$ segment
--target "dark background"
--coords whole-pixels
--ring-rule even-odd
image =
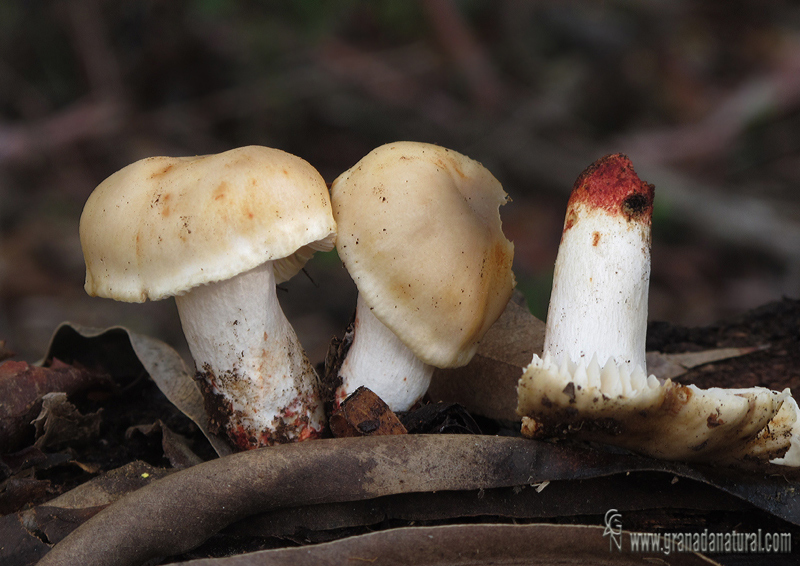
[[[580,171],[603,153],[627,152],[641,177],[656,185],[650,319],[701,326],[787,295],[797,297],[800,283],[800,7],[790,2],[733,0],[725,2],[651,1],[565,2],[561,0],[406,0],[273,2],[248,0],[3,0],[0,4],[0,337],[25,360],[37,360],[58,323],[65,320],[96,326],[122,325],[164,339],[186,353],[173,300],[130,305],[86,296],[77,222],[84,202],[97,183],[124,166],[146,156],[207,154],[249,144],[277,147],[307,159],[329,182],[376,146],[399,139],[439,143],[481,161],[502,183],[514,201],[501,210],[507,236],[515,242],[517,283],[535,314],[544,318],[568,192]],[[334,254],[319,254],[278,296],[314,362],[321,360],[332,335],[341,332],[355,305],[355,289]]]

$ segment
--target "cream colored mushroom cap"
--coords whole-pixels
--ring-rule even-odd
[[[296,274],[316,250],[328,251],[333,248],[336,230],[326,184],[315,168],[301,158],[276,149],[248,146],[213,155],[194,157],[151,157],[131,164],[110,176],[95,189],[87,201],[80,220],[80,237],[87,270],[85,288],[88,294],[130,302],[156,300],[184,293],[195,286],[228,279],[273,259],[277,282],[285,281]]]
[[[437,367],[457,367],[466,364],[474,355],[479,341],[507,304],[515,284],[512,270],[513,244],[503,235],[499,209],[508,197],[495,177],[478,162],[456,152],[434,145],[411,142],[397,142],[378,147],[334,181],[331,191],[334,215],[338,225],[337,250],[367,304],[378,319],[391,330],[424,362]]]

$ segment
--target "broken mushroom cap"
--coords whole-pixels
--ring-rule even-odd
[[[198,285],[228,279],[273,259],[276,280],[279,284],[295,275],[316,251],[328,251],[333,248],[336,229],[330,210],[330,202],[324,181],[314,167],[300,158],[276,149],[257,146],[248,146],[213,155],[194,157],[150,157],[131,164],[110,176],[93,191],[86,203],[80,220],[80,237],[87,268],[85,288],[89,295],[129,302],[161,299],[180,294]]]
[[[765,429],[772,428],[772,420],[790,396],[788,389],[781,393],[762,388],[732,390],[716,388],[704,389],[667,380],[662,382],[652,375],[648,376],[639,368],[630,373],[626,365],[610,360],[602,367],[595,356],[589,361],[555,363],[548,352],[543,358],[535,357],[520,379],[518,412],[522,417],[522,435],[534,438],[569,436],[620,446],[653,457],[672,460],[694,460],[724,462],[747,459],[765,461],[784,454],[789,446],[788,433],[761,438]],[[795,421],[787,415],[785,429],[789,430]]]
[[[371,312],[398,336],[424,362],[441,368],[465,365],[473,355],[479,340],[505,308],[515,285],[512,270],[513,244],[503,235],[499,210],[508,199],[500,184],[480,163],[456,152],[435,145],[412,142],[397,142],[378,147],[334,181],[331,191],[334,215],[339,227],[337,250]]]
[[[326,185],[317,171],[304,160],[276,149],[252,146],[203,157],[152,157],[127,166],[101,183],[88,199],[81,218],[80,233],[87,270],[85,290],[90,294],[133,303],[175,296],[181,322],[201,380],[212,427],[225,430],[236,446],[246,448],[318,436],[325,423],[315,373],[276,299],[275,284],[293,276],[317,250],[332,250],[336,232]]]
[[[512,270],[513,244],[503,235],[499,209],[508,199],[497,179],[478,162],[456,152],[435,145],[412,142],[395,142],[375,149],[333,182],[331,193],[334,214],[339,228],[337,251],[359,289],[359,308],[352,351],[357,348],[359,321],[373,316],[423,364],[438,367],[458,367],[466,364],[474,355],[479,340],[502,312],[512,293],[515,284]],[[426,369],[428,379],[408,395],[422,397],[430,380],[431,367]],[[369,382],[346,384],[346,394],[363,384],[372,388]],[[385,397],[387,391],[374,390],[395,410],[400,410]],[[414,402],[404,399],[403,405]]]

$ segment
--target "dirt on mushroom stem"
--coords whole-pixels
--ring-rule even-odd
[[[233,409],[232,404],[219,393],[216,387],[217,376],[207,367],[195,373],[195,378],[200,384],[209,421],[209,428],[213,434],[225,433],[232,444],[240,450],[247,450],[259,447],[322,438],[324,429],[315,429],[308,415],[316,412],[316,400],[309,395],[300,394],[288,405],[280,410],[271,423],[271,430],[256,430],[241,424],[246,421],[242,412]]]

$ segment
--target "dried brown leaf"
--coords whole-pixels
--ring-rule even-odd
[[[45,394],[53,392],[63,392],[69,395],[79,391],[94,387],[110,387],[111,383],[108,375],[68,365],[55,359],[49,367],[40,367],[17,361],[6,361],[0,365],[0,436],[0,453],[18,450],[33,440],[33,428],[30,423],[39,414],[42,404],[42,398]]]
[[[435,369],[428,395],[434,401],[455,402],[461,404],[471,413],[502,421],[519,421],[516,411],[517,403],[517,383],[524,370],[530,363],[534,353],[541,354],[544,338],[544,323],[530,313],[521,295],[517,291],[500,317],[490,328],[480,343],[476,354],[470,363],[459,369]]]
[[[49,549],[81,524],[121,497],[169,474],[170,470],[155,468],[143,462],[135,461],[122,467],[103,474],[37,507],[18,513],[12,513],[0,518],[0,563],[4,566],[27,566],[35,564]]]
[[[108,506],[129,493],[141,488],[156,480],[171,474],[173,470],[154,467],[144,462],[134,461],[121,467],[102,474],[51,500],[41,507],[72,509],[84,509]]]
[[[0,484],[0,515],[2,515],[15,512],[31,501],[39,500],[48,494],[50,490],[50,481],[46,480],[40,480],[33,477],[11,477]]]
[[[195,566],[338,566],[342,564],[374,564],[384,566],[449,566],[473,564],[535,564],[539,566],[616,565],[641,566],[651,564],[699,566],[718,564],[695,553],[659,555],[656,562],[648,555],[626,552],[611,552],[603,527],[575,525],[533,524],[523,525],[492,524],[471,524],[391,529],[322,544],[264,551],[224,558],[195,560],[184,564]]]
[[[23,522],[14,513],[0,517],[0,557],[0,562],[5,566],[32,566],[49,551],[50,547],[33,531],[27,528]]]
[[[178,469],[192,466],[201,463],[203,460],[193,452],[187,439],[183,436],[173,431],[160,420],[150,425],[139,425],[129,428],[126,432],[126,438],[130,438],[134,432],[138,432],[146,436],[150,436],[154,434],[160,434],[162,439],[162,447],[165,456],[173,467]]]
[[[662,379],[669,379],[677,377],[685,373],[690,369],[706,364],[749,354],[764,349],[755,347],[743,347],[739,348],[720,348],[694,352],[670,353],[648,352],[646,356],[647,369],[649,374],[653,374]]]
[[[224,534],[233,537],[287,537],[346,528],[379,526],[387,521],[406,521],[410,522],[456,520],[479,517],[530,520],[555,517],[580,521],[592,516],[603,516],[608,509],[615,508],[628,517],[641,510],[653,515],[655,510],[672,510],[674,515],[680,517],[676,510],[698,517],[702,511],[726,511],[732,518],[736,512],[754,512],[747,503],[703,483],[690,480],[677,482],[675,476],[659,473],[640,473],[633,477],[624,474],[573,481],[543,481],[535,485],[469,491],[446,491],[392,495],[366,501],[307,505],[277,509],[250,517],[225,529]]]
[[[0,340],[0,363],[14,356],[16,354],[6,346],[6,340]]]
[[[150,376],[169,400],[198,426],[219,455],[230,454],[232,450],[224,439],[210,432],[202,395],[196,382],[179,354],[166,343],[150,337],[135,333],[123,327],[114,327],[106,329],[97,329],[64,322],[55,332],[48,348],[47,360],[58,353],[66,350],[78,358],[84,357],[96,364],[107,368],[113,375],[115,365],[120,364],[120,359],[127,360],[134,359],[134,363],[139,363]]]
[[[154,557],[187,552],[232,522],[272,509],[310,503],[362,501],[394,494],[479,490],[527,485],[548,481],[584,479],[638,471],[666,473],[707,483],[793,524],[800,524],[800,500],[794,496],[794,483],[782,477],[744,475],[728,470],[701,468],[633,456],[581,450],[518,438],[465,435],[395,435],[318,440],[238,453],[179,471],[118,501],[74,531],[40,562],[40,566],[135,565]]]
[[[86,415],[81,414],[75,406],[67,400],[67,394],[62,392],[53,392],[43,396],[40,414],[32,423],[36,431],[36,439],[34,446],[40,449],[49,448],[58,450],[67,446],[74,447],[78,444],[99,437],[102,409]]]

